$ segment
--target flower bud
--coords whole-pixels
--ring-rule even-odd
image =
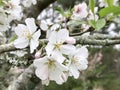
[[[36,52],[34,56],[36,60],[37,59],[40,58],[41,52],[41,50],[40,50]]]
[[[69,44],[75,44],[76,43],[76,39],[72,37],[68,37],[65,42]]]

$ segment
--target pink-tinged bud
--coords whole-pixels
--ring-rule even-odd
[[[69,44],[75,44],[76,43],[76,39],[72,37],[68,37],[65,42]]]
[[[34,56],[35,58],[36,59],[40,58],[41,52],[42,51],[37,51],[39,52],[36,52]]]

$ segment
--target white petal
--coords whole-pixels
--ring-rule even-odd
[[[48,26],[46,22],[45,21],[41,21],[40,28],[44,31],[46,31],[48,28]]]
[[[19,25],[15,28],[15,32],[17,36],[18,34],[18,37],[22,37],[22,33],[24,30],[28,30],[28,29],[25,25],[21,24],[17,24]]]
[[[38,40],[41,34],[40,30],[39,30],[35,32],[32,37],[34,40]]]
[[[57,39],[57,33],[59,32],[55,31],[52,31],[49,37],[49,42],[52,43],[56,43]]]
[[[75,56],[76,56],[83,58],[81,57],[86,58],[88,57],[88,52],[87,48],[83,46],[84,47],[79,48],[76,52]]]
[[[65,59],[65,58],[61,53],[60,51],[56,50],[55,49],[52,53],[52,57],[55,57],[53,58],[59,62],[59,63],[63,63]]]
[[[52,31],[54,31],[60,28],[60,25],[59,24],[55,24],[49,29]]]
[[[17,48],[24,48],[28,46],[29,42],[29,40],[22,38],[18,38],[18,39],[14,41],[14,46]]]
[[[84,64],[86,65],[83,65],[79,66],[79,70],[81,71],[87,69],[88,65]]]
[[[55,67],[56,68],[51,71],[50,72],[50,80],[54,80],[54,81],[58,82],[62,74],[62,71],[58,70],[60,69]]]
[[[33,39],[31,39],[30,42],[30,53],[33,53],[36,48],[38,47],[39,43],[40,42]]]
[[[42,68],[37,68],[35,72],[36,76],[40,78],[42,80],[46,80],[48,77],[48,72],[49,74],[47,65],[43,65]]]
[[[69,69],[71,73],[74,77],[75,79],[79,78],[79,72],[76,67],[77,66],[71,65],[69,68]]]
[[[84,1],[81,5],[83,9],[87,9],[87,5]]]
[[[32,34],[36,31],[37,27],[35,24],[35,22],[34,18],[27,18],[25,21],[26,24],[31,34]]]
[[[60,48],[60,49],[62,53],[67,55],[71,54],[76,50],[74,45],[66,44],[68,45],[62,45]]]
[[[87,69],[88,65],[84,63],[79,63],[75,66],[81,71]]]
[[[55,64],[58,69],[59,67],[59,70],[64,71],[68,71],[68,67],[58,62],[55,63]]]
[[[37,59],[34,60],[33,65],[38,68],[41,68],[43,64],[47,62],[47,56],[45,56],[45,57]]]
[[[62,29],[58,31],[57,36],[57,42],[65,42],[65,40],[69,37],[69,33],[67,29]]]
[[[45,48],[47,54],[49,57],[51,53],[52,54],[54,47],[54,45],[50,43],[49,42]]]

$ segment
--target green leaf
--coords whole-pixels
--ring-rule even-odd
[[[10,42],[12,42],[17,39],[17,35],[15,35],[11,37],[9,41]]]
[[[105,19],[100,19],[97,21],[92,20],[88,21],[89,25],[90,25],[97,30],[99,30],[104,27],[106,23]]]
[[[94,13],[95,1],[96,0],[89,0],[89,6],[92,12],[93,13]]]
[[[57,11],[64,16],[64,10],[60,7],[55,7],[56,12]]]
[[[106,23],[105,19],[99,19],[96,23],[96,30],[99,30],[104,27]]]
[[[113,4],[114,0],[107,0],[108,6],[113,6]]]
[[[89,25],[90,25],[94,28],[96,28],[96,22],[94,20],[90,20],[88,21]]]
[[[100,17],[104,17],[108,15],[109,14],[113,13],[113,15],[119,15],[120,13],[120,7],[118,6],[110,6],[112,7],[107,7],[100,10],[99,13]]]

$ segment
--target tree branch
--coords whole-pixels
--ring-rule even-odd
[[[113,36],[109,35],[101,34],[100,35],[96,34],[95,35],[83,36],[77,36],[75,37],[77,42],[77,44],[88,45],[100,45],[104,46],[113,45],[120,44],[120,35]],[[15,48],[15,46],[11,43],[9,44],[0,45],[0,53],[8,52],[9,51],[17,50],[19,49]],[[40,40],[41,43],[40,43],[42,46],[42,42],[47,42],[47,41],[45,38],[44,40]]]
[[[13,43],[8,44],[0,45],[0,53],[2,53],[10,51],[18,50],[18,49],[14,47]]]

